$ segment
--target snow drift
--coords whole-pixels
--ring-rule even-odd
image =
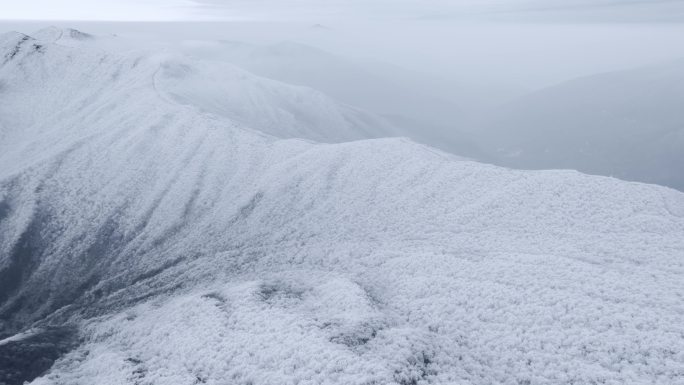
[[[35,384],[160,384],[201,383],[270,384],[297,383],[394,384],[677,383],[684,363],[684,194],[666,188],[565,171],[516,171],[469,161],[402,139],[375,139],[323,145],[293,137],[333,141],[368,131],[343,118],[350,110],[328,103],[322,94],[266,80],[226,65],[220,72],[215,64],[151,53],[114,54],[85,47],[67,47],[15,33],[0,36],[0,316],[4,335],[59,325],[77,325],[83,342],[63,357]]]

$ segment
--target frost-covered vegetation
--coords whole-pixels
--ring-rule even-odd
[[[35,384],[518,384],[679,384],[684,380],[684,194],[668,188],[566,171],[519,171],[478,163],[401,138],[371,139],[391,135],[392,125],[382,117],[339,103],[317,91],[264,78],[229,65],[154,51],[112,52],[92,43],[99,38],[83,33],[48,30],[31,36],[11,32],[0,37],[0,311],[3,335],[65,325],[78,327],[80,345],[59,359]]]

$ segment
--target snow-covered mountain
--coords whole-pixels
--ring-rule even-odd
[[[34,384],[225,384],[389,384],[678,383],[684,358],[684,194],[671,189],[566,171],[517,171],[468,161],[398,137],[323,144],[291,137],[320,138],[330,142],[367,132],[338,122],[350,111],[310,90],[266,80],[233,67],[157,53],[115,54],[82,46],[68,47],[12,32],[0,37],[0,324],[2,335],[25,332],[0,342],[0,353],[55,327],[77,328],[79,343]]]
[[[538,91],[509,104],[489,116],[482,131],[483,146],[497,152],[496,160],[505,165],[527,168],[570,168],[594,174],[611,175],[625,179],[665,185],[684,190],[684,125],[684,109],[680,108],[684,96],[684,60],[660,65],[596,75],[578,79]]]
[[[451,81],[380,62],[372,62],[344,57],[304,44],[288,41],[265,45],[258,45],[235,41],[215,41],[195,40],[181,42],[181,51],[196,57],[231,63],[259,75],[293,84],[303,85],[319,90],[339,100],[386,117],[400,129],[402,135],[447,151],[467,156],[477,156],[481,153],[467,130],[470,119],[492,106],[512,98],[513,91],[499,87],[469,84]]]
[[[304,138],[321,142],[334,142],[396,135],[396,131],[390,123],[384,119],[351,106],[339,103],[318,91],[307,87],[295,86],[256,76],[229,64],[202,60],[190,60],[169,52],[152,53],[130,48],[123,54],[135,67],[139,61],[148,60],[158,64],[153,78],[144,83],[152,85],[162,97],[179,104],[190,104],[201,111],[224,116],[257,130],[282,137]],[[74,52],[86,50],[89,54],[87,65],[93,65],[92,61],[102,60],[104,65],[98,65],[99,73],[87,81],[100,83],[105,87],[125,69],[115,68],[118,64],[112,64],[112,55],[100,48],[111,46],[111,37],[100,38],[70,29],[63,30],[52,27],[36,32],[40,36],[45,36],[61,45],[73,46],[69,54],[65,47],[56,57],[46,61],[46,65],[53,65],[58,72],[61,66],[80,65],[73,62]],[[123,40],[117,45],[125,47],[132,44]],[[44,97],[51,99],[54,95],[45,92]],[[44,87],[39,79],[34,87]],[[73,71],[75,76],[80,76],[79,71]],[[39,40],[41,46],[46,41]],[[102,44],[98,44],[100,40],[105,40]]]
[[[62,45],[72,45],[94,40],[96,36],[71,28],[62,28],[51,26],[35,32],[31,36],[36,39],[44,42],[53,43],[58,43]]]

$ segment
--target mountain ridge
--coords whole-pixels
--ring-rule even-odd
[[[78,328],[79,344],[33,384],[220,383],[229,380],[241,384],[321,383],[436,384],[463,382],[478,384],[676,381],[681,360],[682,306],[684,263],[684,194],[671,189],[566,171],[521,171],[473,162],[400,138],[379,138],[329,144],[294,138],[277,138],[226,114],[209,113],[187,102],[197,102],[193,81],[172,84],[188,98],[181,103],[154,87],[160,56],[119,55],[48,44],[40,53],[24,47],[0,68],[4,82],[0,92],[0,169],[0,293],[0,326],[3,334],[67,325]],[[183,60],[160,61],[182,68]],[[16,38],[2,52],[12,52]]]

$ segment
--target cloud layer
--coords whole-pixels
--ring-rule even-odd
[[[523,0],[429,0],[425,1],[411,0],[327,0],[323,1],[305,0],[145,0],[141,1],[127,0],[61,0],[58,8],[52,0],[29,0],[21,2],[2,0],[3,20],[88,20],[147,21],[264,19],[271,20],[301,20],[333,18],[347,16],[370,18],[450,19],[473,20],[571,22],[684,22],[684,0],[655,0],[651,1],[637,0]]]

